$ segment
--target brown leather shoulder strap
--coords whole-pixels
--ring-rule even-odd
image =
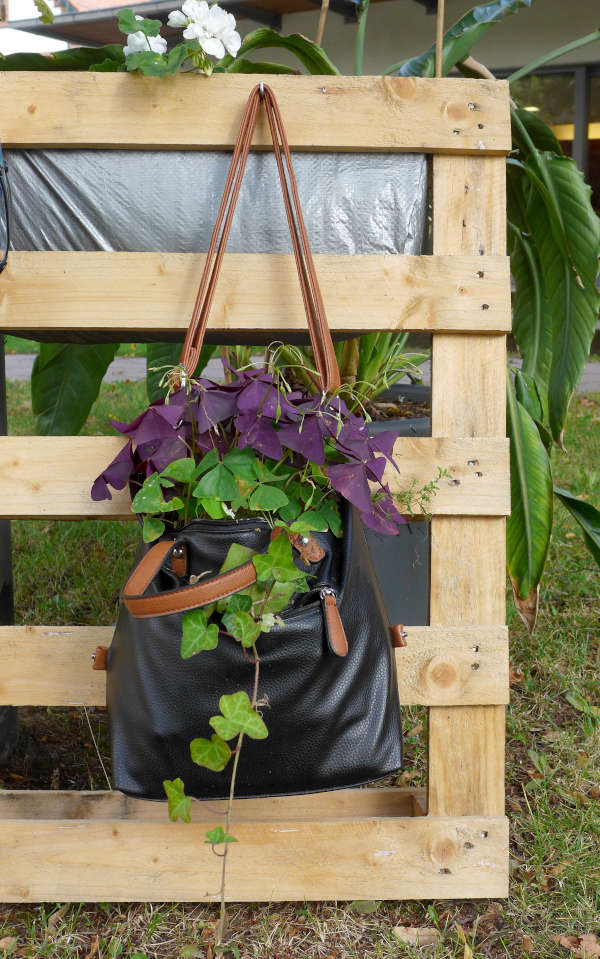
[[[260,106],[264,102],[282,189],[284,202],[316,366],[320,375],[323,392],[332,393],[340,384],[340,375],[300,204],[298,190],[283,122],[273,91],[268,85],[258,84],[252,90],[245,108],[209,248],[191,320],[183,346],[180,361],[189,376],[193,375],[198,362],[210,311],[250,148]]]
[[[189,610],[210,604],[248,587],[256,581],[256,573],[252,560],[239,567],[193,585],[152,595],[144,595],[146,590],[159,571],[162,565],[175,545],[176,541],[167,540],[158,542],[144,556],[130,576],[123,590],[122,599],[129,612],[137,618],[143,618],[166,615]]]

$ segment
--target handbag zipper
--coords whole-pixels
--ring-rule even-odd
[[[323,610],[328,644],[331,651],[336,655],[344,658],[348,652],[348,642],[337,604],[337,596],[335,591],[329,587],[325,587],[320,590],[320,594]]]

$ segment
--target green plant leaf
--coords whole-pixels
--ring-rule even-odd
[[[291,524],[290,528],[291,532],[306,533],[313,531],[326,531],[329,527],[329,521],[326,515],[319,510],[310,510],[305,512],[296,520]]]
[[[163,398],[166,392],[165,388],[159,385],[160,381],[167,370],[176,367],[179,363],[181,351],[181,343],[170,343],[159,342],[147,344],[146,349],[147,364],[146,371],[146,386],[148,398],[151,403]],[[197,377],[201,374],[217,348],[213,345],[204,345],[201,350],[199,360],[193,377]]]
[[[245,647],[251,647],[260,635],[261,629],[260,624],[256,622],[248,612],[240,609],[239,611],[228,612],[224,615],[222,620],[224,628],[228,632]]]
[[[339,506],[336,500],[331,498],[327,498],[320,503],[318,511],[322,515],[327,519],[329,529],[338,538],[342,536],[343,528]]]
[[[185,482],[190,482],[195,473],[196,465],[194,458],[186,457],[174,461],[161,472],[160,476],[176,481]]]
[[[138,20],[132,8],[123,8],[118,13],[118,27],[121,32],[125,34],[131,34],[140,31],[149,37],[153,37],[158,36],[162,24],[160,20],[142,18]]]
[[[230,501],[236,497],[239,493],[239,488],[234,478],[231,473],[222,463],[218,463],[215,467],[203,475],[193,492],[197,498],[214,497],[222,501]]]
[[[536,424],[545,448],[549,450],[553,442],[552,437],[544,422],[545,411],[543,407],[540,392],[534,378],[520,370],[515,370],[514,379],[516,398],[527,411]]]
[[[132,510],[137,513],[147,513],[154,514],[173,511],[183,508],[184,504],[180,498],[174,496],[171,500],[166,501],[163,496],[162,486],[169,485],[173,485],[166,481],[161,479],[158,473],[154,473],[145,480],[140,490],[139,489],[132,501]]]
[[[300,72],[295,68],[274,62],[254,61],[237,57],[226,69],[227,73],[264,74],[297,74]]]
[[[356,900],[348,903],[348,909],[359,914],[371,914],[377,911],[381,905],[381,901],[371,900]]]
[[[198,500],[199,504],[211,519],[222,519],[227,515],[224,510],[221,502],[222,501],[215,497],[208,497]]]
[[[287,534],[284,532],[271,541],[267,553],[255,555],[252,560],[256,570],[258,582],[263,582],[273,578],[277,582],[289,582],[295,580],[303,574],[294,566],[290,542]]]
[[[170,820],[174,822],[180,819],[187,823],[191,822],[190,812],[191,808],[191,798],[185,795],[183,782],[179,777],[174,780],[167,780],[163,781],[163,785],[168,801],[168,811]]]
[[[279,488],[263,484],[257,487],[249,497],[249,508],[252,510],[262,510],[269,511],[274,510],[286,505],[288,502],[288,496]]]
[[[184,613],[182,620],[181,658],[188,659],[202,651],[215,649],[218,645],[219,631],[217,624],[213,623],[209,625],[207,621],[207,615],[204,608],[198,608]]]
[[[235,593],[224,600],[227,612],[232,613],[241,612],[239,611],[247,612],[251,609],[252,603],[251,597],[246,593]]]
[[[223,458],[223,463],[237,479],[242,479],[250,483],[254,482],[260,478],[259,465],[253,450],[249,448],[243,449],[234,449],[227,453]]]
[[[507,394],[507,423],[510,442],[511,476],[511,513],[507,522],[507,565],[515,596],[515,603],[531,632],[535,624],[538,586],[543,572],[550,540],[553,518],[552,480],[549,458],[535,423],[527,411],[516,398],[512,381],[509,375]]]
[[[219,825],[206,833],[205,832],[206,838],[205,842],[215,845],[226,843],[237,842],[237,839],[229,834],[225,833],[221,826]]]
[[[309,73],[319,75],[339,75],[339,71],[328,57],[324,50],[316,44],[300,34],[293,34],[286,36],[282,36],[270,28],[259,28],[246,35],[236,57],[227,56],[220,61],[219,65],[224,67],[228,72],[231,65],[239,58],[244,59],[248,53],[254,50],[270,48],[282,48],[293,54],[305,67]]]
[[[275,582],[272,586],[268,597],[265,601],[262,609],[264,614],[271,614],[280,612],[288,605],[294,593],[301,589],[301,584],[294,581],[292,582]]]
[[[444,35],[443,50],[442,73],[445,77],[455,65],[468,57],[473,46],[480,40],[493,24],[500,21],[508,15],[515,14],[522,8],[531,6],[531,0],[493,0],[474,7],[454,24]],[[402,76],[414,76],[435,77],[435,43],[424,54],[395,64],[385,70],[383,74],[397,73]]]
[[[290,523],[296,519],[302,511],[302,507],[300,503],[299,499],[290,497],[288,491],[288,503],[278,510],[278,515],[283,522]]]
[[[36,432],[41,435],[76,435],[85,423],[91,408],[97,397],[103,377],[117,350],[117,344],[88,345],[74,344],[41,343],[39,353],[34,362],[31,379],[31,393],[33,413],[36,417]]]
[[[125,68],[121,64],[114,60],[107,58],[88,67],[88,71],[97,72],[122,72]]]
[[[196,468],[195,475],[199,477],[218,464],[220,461],[219,452],[214,448],[203,456]]]
[[[165,524],[163,521],[152,516],[144,516],[142,531],[142,540],[147,543],[153,542],[161,536],[165,528]]]
[[[162,54],[154,51],[149,50],[129,54],[126,58],[126,69],[131,72],[138,70],[145,75],[149,76],[164,77],[169,73],[168,62],[166,57]]]
[[[16,53],[5,56],[0,55],[0,70],[5,71],[60,71],[87,70],[93,65],[106,59],[110,59],[124,65],[123,47],[119,44],[111,44],[99,48],[87,47],[76,47],[47,54],[33,53]]]
[[[233,543],[229,548],[226,558],[221,567],[220,572],[223,573],[236,568],[246,563],[256,555],[254,550],[241,544]]]
[[[35,5],[40,15],[40,22],[44,24],[50,24],[54,22],[54,14],[51,9],[45,1],[46,0],[34,0]]]
[[[514,108],[512,112],[520,121],[525,128],[529,136],[537,149],[543,151],[549,151],[558,155],[563,155],[563,150],[559,142],[554,133],[539,114],[530,112],[524,109]]]
[[[223,739],[230,739],[239,734],[243,733],[253,739],[265,739],[268,735],[268,730],[261,717],[251,704],[249,697],[245,691],[240,691],[234,694],[220,696],[219,707],[223,715],[213,717],[209,720],[210,724]]]
[[[230,760],[231,756],[231,750],[225,741],[218,734],[213,734],[210,740],[201,737],[193,740],[190,745],[190,754],[193,762],[217,772],[222,771]]]
[[[554,486],[554,492],[582,529],[585,543],[596,563],[600,566],[600,511],[590,504],[561,488]]]

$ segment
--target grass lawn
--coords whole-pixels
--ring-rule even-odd
[[[38,353],[39,343],[33,340],[26,339],[8,334],[5,337],[5,349],[6,353]],[[120,343],[116,356],[146,356],[146,344],[142,343],[137,344],[133,343]]]
[[[511,897],[503,902],[374,903],[368,914],[344,903],[249,905],[230,908],[231,934],[241,957],[281,959],[352,959],[430,956],[434,959],[474,959],[529,956],[550,959],[576,955],[554,937],[600,935],[600,709],[583,711],[569,704],[570,693],[578,694],[593,707],[600,707],[598,676],[600,661],[599,574],[566,512],[557,504],[557,520],[541,597],[541,611],[535,636],[529,638],[509,602],[513,685],[507,736],[507,809],[511,819]],[[73,959],[180,957],[213,959],[216,907],[201,905],[97,905],[0,906],[0,959],[5,955]],[[17,620],[29,623],[111,623],[115,618],[119,588],[131,563],[136,535],[135,523],[58,523],[40,521],[13,523]],[[568,455],[554,454],[557,483],[598,502],[600,471],[600,394],[574,398],[566,440]],[[105,788],[85,718],[78,710],[22,710],[26,739],[35,740],[37,728],[50,737],[49,760],[62,766],[61,742],[81,750],[80,768],[70,764],[71,782],[59,781],[60,788]],[[144,383],[105,385],[84,432],[107,432],[109,414],[131,418],[144,403]],[[407,763],[399,781],[417,785],[425,781],[425,711],[415,708],[404,710]],[[9,419],[12,433],[33,433],[27,384],[9,384]],[[440,933],[439,943],[428,950],[403,945],[391,932],[395,925],[436,926]],[[102,711],[96,710],[90,718],[103,750],[105,741]],[[6,787],[31,787],[21,765],[15,779],[0,777]],[[104,583],[101,594],[89,584]]]

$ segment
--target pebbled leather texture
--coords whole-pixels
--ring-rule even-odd
[[[344,534],[340,540],[326,533],[313,533],[323,548],[323,559],[306,567],[296,555],[297,564],[313,576],[311,591],[296,598],[282,613],[283,624],[258,638],[260,660],[259,707],[270,734],[263,742],[245,738],[238,768],[236,796],[245,797],[315,792],[371,782],[398,770],[402,762],[400,716],[393,651],[389,628],[371,565],[361,521],[352,506],[343,510]],[[182,613],[150,618],[134,618],[122,604],[107,663],[107,692],[115,789],[139,798],[164,799],[163,780],[182,777],[187,794],[199,798],[226,798],[229,781],[228,770],[216,773],[192,763],[188,744],[198,736],[210,737],[209,717],[218,713],[219,696],[243,689],[250,695],[254,671],[237,642],[221,634],[217,648],[183,661],[180,655]],[[204,520],[191,522],[178,533],[178,542],[186,547],[189,574],[217,573],[232,541],[266,551],[271,531],[265,522],[252,519],[237,522]],[[349,646],[345,657],[332,653],[327,640],[321,589],[333,589]],[[188,585],[171,569],[168,560],[146,591],[156,594]],[[140,556],[149,547],[140,545]]]

